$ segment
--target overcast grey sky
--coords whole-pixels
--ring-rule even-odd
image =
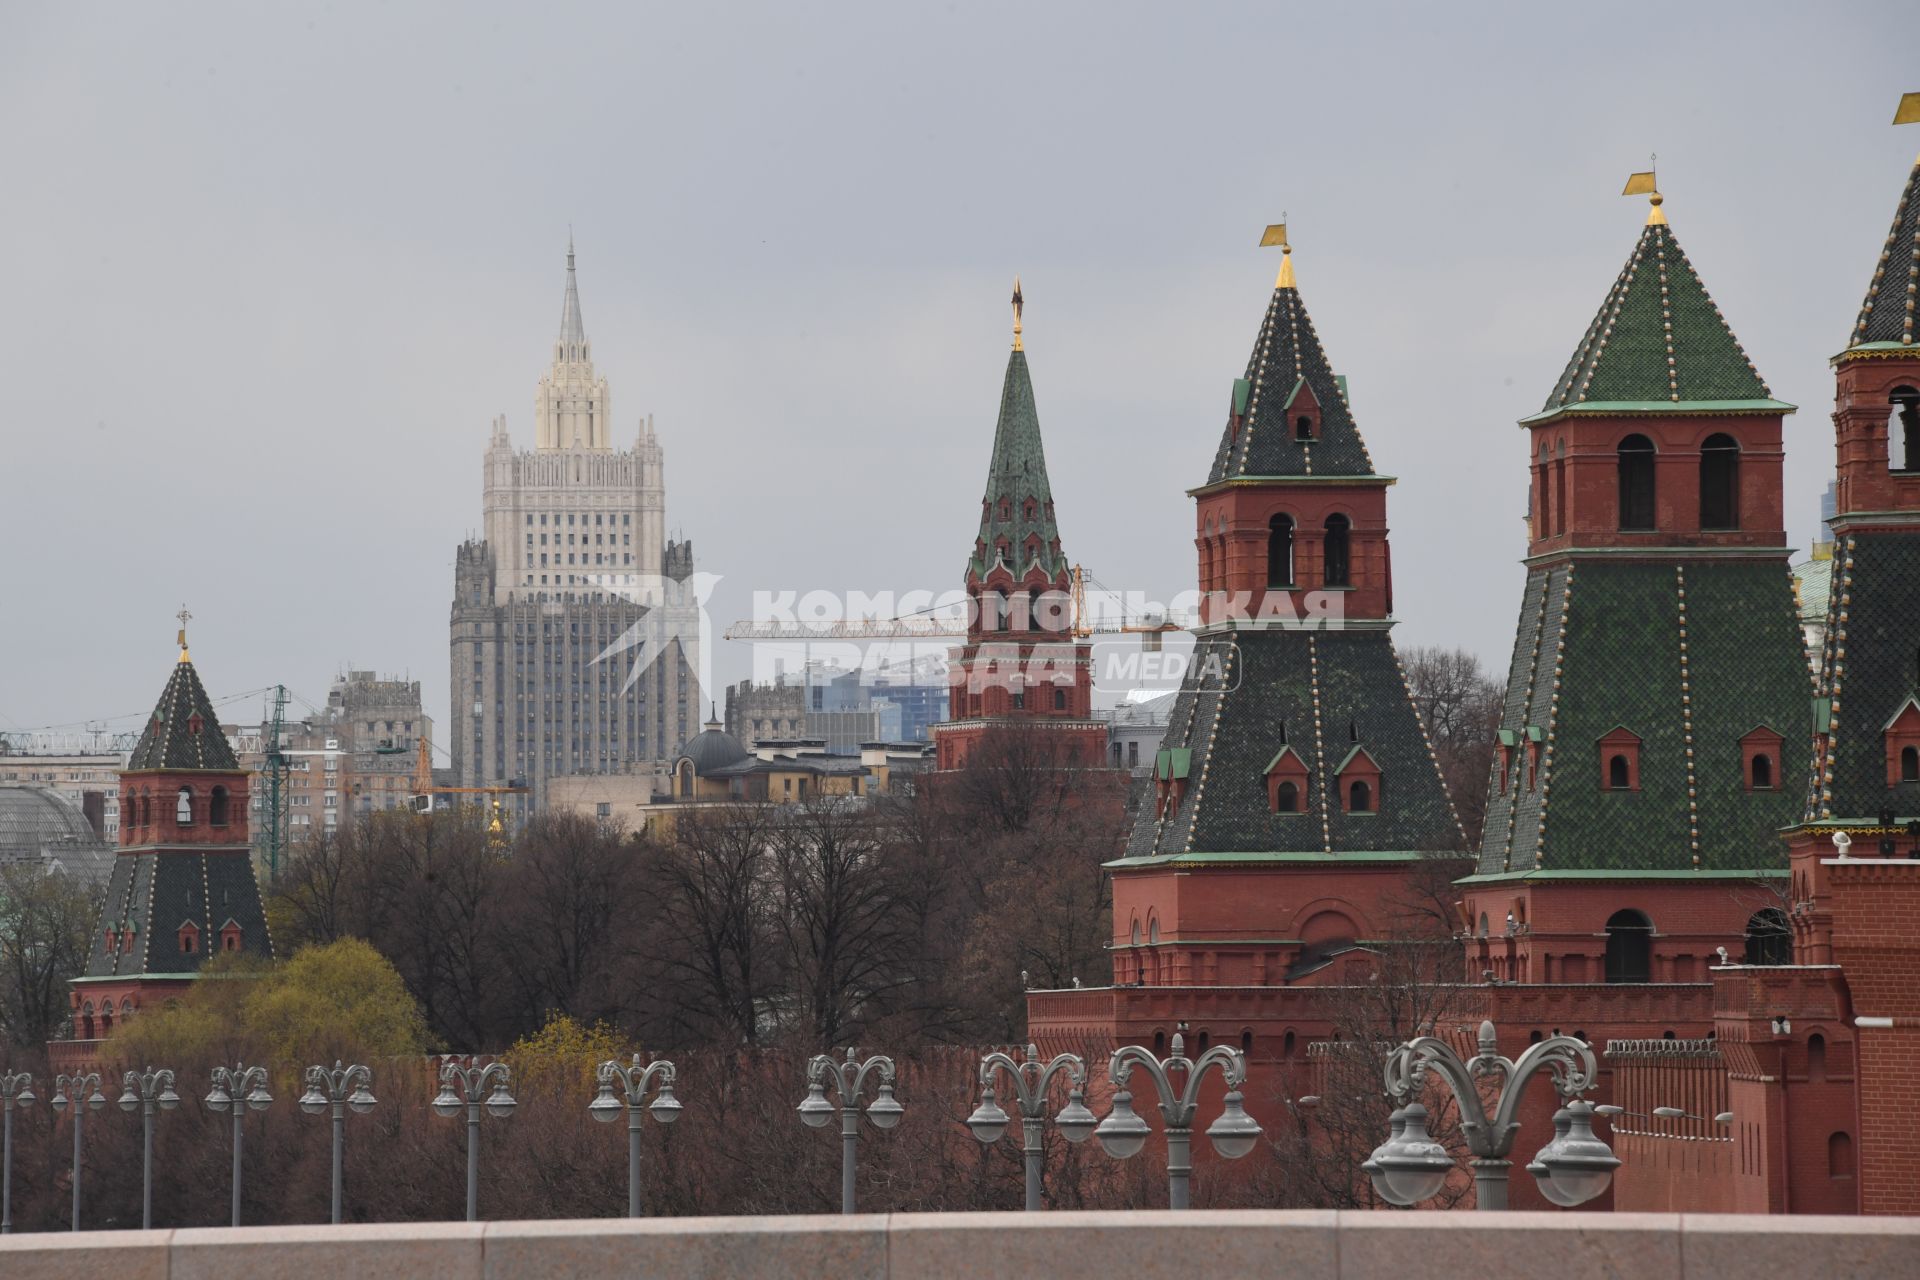
[[[641,6],[0,4],[0,611],[0,728],[144,713],[168,674],[175,609],[190,602],[195,656],[216,698],[280,681],[314,700],[344,664],[414,673],[444,716],[453,547],[479,524],[481,454],[495,413],[529,446],[534,391],[558,322],[567,226],[575,228],[585,320],[626,442],[651,412],[667,455],[670,520],[723,582],[716,614],[744,614],[751,589],[956,586],[973,533],[1007,346],[1010,278],[1026,283],[1027,343],[1066,549],[1106,584],[1170,593],[1193,585],[1192,508],[1277,266],[1255,241],[1287,210],[1301,289],[1391,491],[1400,641],[1464,644],[1503,668],[1520,591],[1525,446],[1514,420],[1538,408],[1638,235],[1646,204],[1614,194],[1654,150],[1674,230],[1776,395],[1803,406],[1788,422],[1788,529],[1804,548],[1831,465],[1829,356],[1844,343],[1920,136],[1886,127],[1900,91],[1919,89],[1920,6],[1909,3],[1509,5],[1162,4]]]

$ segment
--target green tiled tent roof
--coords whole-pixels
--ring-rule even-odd
[[[1207,480],[1208,485],[1244,476],[1373,476],[1373,464],[1352,415],[1344,381],[1334,374],[1296,286],[1287,284],[1274,289],[1243,378],[1233,383],[1232,412],[1243,419],[1237,432],[1228,422]],[[1320,407],[1319,437],[1309,441],[1296,440],[1288,411],[1305,387]]]
[[[1583,408],[1632,407],[1647,410],[1706,403],[1721,407],[1753,407],[1776,403],[1664,220],[1648,224],[1537,418]]]
[[[1706,559],[1677,563],[1588,560],[1537,567],[1528,576],[1501,724],[1515,743],[1503,789],[1496,762],[1478,871],[1482,875],[1541,872],[1716,872],[1777,867],[1786,855],[1775,833],[1795,818],[1801,802],[1791,779],[1804,776],[1808,757],[1810,676],[1784,556],[1777,559]],[[1639,791],[1603,790],[1598,740],[1623,725],[1640,738]],[[1763,723],[1786,737],[1772,790],[1746,790],[1740,739]],[[1527,729],[1544,728],[1535,786],[1527,787]]]
[[[1055,521],[1039,422],[1025,351],[1015,348],[1007,365],[995,434],[979,537],[987,549],[970,557],[969,566],[976,575],[984,575],[995,563],[994,547],[1003,536],[1011,547],[1025,548],[1031,536],[1039,537],[1041,566],[1050,578],[1065,570],[1065,556],[1055,549],[1059,536]],[[1016,577],[1023,576],[1029,563],[1023,556],[1011,567]],[[1002,521],[999,508],[1003,499],[1009,503],[1010,518]],[[1030,500],[1035,512],[1030,520],[1025,511]]]
[[[1920,295],[1920,161],[1916,162],[1901,196],[1888,237],[1854,327],[1850,345],[1857,346],[1871,343],[1916,344],[1916,297]]]
[[[192,663],[183,658],[175,668],[126,767],[129,771],[194,769],[236,771],[240,767]]]
[[[1386,631],[1268,630],[1199,638],[1186,683],[1175,700],[1159,759],[1190,752],[1185,793],[1178,810],[1161,820],[1152,802],[1142,807],[1127,852],[1128,860],[1189,853],[1302,854],[1435,853],[1460,849],[1461,832]],[[1361,746],[1382,770],[1378,813],[1344,815],[1332,787],[1339,764]],[[1281,748],[1290,746],[1309,770],[1303,813],[1272,813],[1266,777]]]
[[[1848,534],[1836,547],[1833,571],[1837,579],[1830,594],[1820,696],[1831,701],[1831,724],[1824,757],[1817,759],[1805,815],[1808,819],[1874,817],[1887,806],[1903,818],[1920,813],[1920,783],[1886,784],[1883,728],[1909,697],[1920,693],[1920,651],[1916,650],[1915,620],[1920,618],[1920,534],[1865,528]],[[1843,600],[1847,617],[1840,617]]]

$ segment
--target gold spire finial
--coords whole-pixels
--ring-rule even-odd
[[[1650,167],[1648,171],[1631,173],[1621,195],[1647,194],[1652,207],[1647,218],[1647,225],[1665,225],[1667,220],[1661,209],[1663,198],[1657,188],[1657,155],[1650,157]]]
[[[1295,287],[1295,279],[1290,259],[1291,249],[1288,240],[1286,216],[1283,211],[1283,219],[1280,223],[1267,225],[1260,242],[1261,247],[1281,246],[1283,254],[1282,262],[1274,284],[1276,289]]]
[[[1023,297],[1020,279],[1016,274],[1011,302],[1013,310],[1013,351],[1023,351],[1022,327]]]
[[[186,625],[192,616],[184,604],[176,616],[181,624],[177,636],[179,651],[178,661],[182,663],[190,662],[186,631]]]

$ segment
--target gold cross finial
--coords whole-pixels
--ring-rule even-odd
[[[1664,200],[1657,187],[1657,154],[1650,156],[1650,166],[1648,171],[1631,173],[1621,195],[1647,194],[1652,207],[1647,220],[1648,225],[1662,225],[1666,223],[1666,218],[1660,207]]]
[[[1013,351],[1023,351],[1022,327],[1023,297],[1020,278],[1016,275],[1011,301],[1013,312]]]
[[[176,616],[181,624],[178,634],[177,640],[180,650],[179,661],[184,663],[190,660],[187,644],[186,625],[192,616],[184,604]]]
[[[1295,280],[1290,258],[1291,250],[1288,239],[1286,216],[1284,210],[1281,222],[1267,226],[1260,241],[1261,247],[1281,246],[1283,254],[1282,262],[1275,283],[1275,289],[1295,287]]]

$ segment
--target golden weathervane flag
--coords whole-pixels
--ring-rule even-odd
[[[1266,227],[1260,242],[1260,247],[1288,246],[1286,223],[1282,222],[1278,224],[1272,224]]]
[[[1621,195],[1651,194],[1656,192],[1655,172],[1651,171],[1631,173]]]
[[[1911,92],[1903,94],[1892,123],[1896,125],[1916,123],[1920,123],[1920,92]]]

